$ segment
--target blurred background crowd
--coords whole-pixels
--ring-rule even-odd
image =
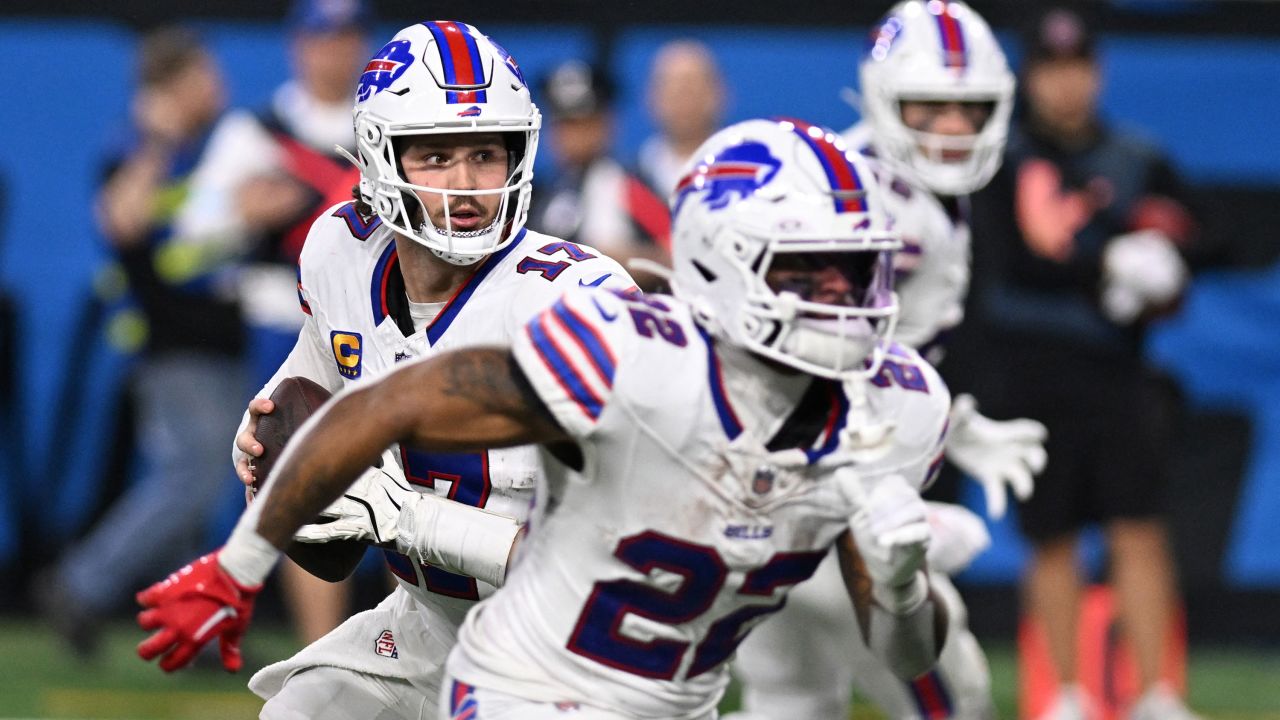
[[[731,3],[490,1],[424,6],[403,0],[360,3],[226,1],[196,13],[146,1],[9,0],[0,17],[0,303],[0,612],[16,621],[39,616],[82,659],[97,655],[100,619],[127,617],[133,590],[225,536],[244,502],[230,462],[231,438],[246,401],[287,354],[298,329],[295,259],[312,218],[350,193],[356,174],[333,148],[351,145],[351,90],[368,57],[397,29],[412,20],[456,17],[500,38],[528,80],[544,120],[529,227],[628,258],[665,262],[669,237],[666,199],[691,151],[722,125],[753,116],[795,116],[842,130],[860,119],[856,69],[871,25],[888,2]],[[1027,209],[1007,199],[1025,144],[1012,143],[1001,174],[974,198],[974,292],[946,371],[957,388],[976,387],[1004,417],[1053,413],[1053,394],[1031,408],[1016,402],[1039,389],[1114,383],[1132,407],[1157,416],[1168,479],[1162,499],[1191,644],[1280,649],[1280,355],[1280,154],[1272,135],[1280,109],[1280,4],[1229,0],[1118,0],[1075,4],[1076,35],[1052,38],[1039,3],[975,0],[1020,76],[1014,124],[1031,144],[1048,144],[1064,168],[1114,128],[1153,150],[1121,165],[1184,206],[1142,208],[1182,248],[1186,273],[1153,311],[1122,296],[1104,301],[1103,315],[1124,331],[1106,341],[1134,358],[1118,365],[1087,348],[1098,337],[1025,292],[1079,281],[1066,258],[1075,231],[1035,233]],[[978,638],[1015,643],[1022,604],[1017,589],[1032,554],[1013,510],[990,526],[993,545],[958,579]],[[316,591],[306,578],[285,575],[262,613],[309,639],[386,588],[372,563],[353,595]],[[1056,229],[1081,227],[1108,207],[1114,188],[1091,185],[1054,200]],[[1080,551],[1087,580],[1103,578],[1109,564],[1100,532],[1086,532]],[[983,510],[980,491],[945,481],[935,492]],[[984,238],[1007,238],[1016,220],[1030,250],[1014,256]],[[1028,83],[1028,69],[1047,60],[1068,61],[1053,78]],[[1043,323],[1055,323],[1054,341],[1029,346],[1021,340]],[[1121,441],[1100,451],[1104,463],[1127,463]],[[1045,662],[1023,637],[1024,669]],[[1129,372],[1143,374],[1141,391],[1123,382]]]

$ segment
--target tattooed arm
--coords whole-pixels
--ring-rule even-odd
[[[385,448],[397,442],[435,452],[461,452],[537,443],[555,443],[570,439],[535,395],[509,351],[501,348],[476,348],[446,353],[401,367],[378,380],[356,386],[337,395],[301,429],[276,468],[264,495],[253,504],[262,506],[256,533],[279,549],[286,546],[296,530],[344,492],[361,472],[374,463]]]
[[[139,593],[137,599],[145,609],[137,616],[141,627],[156,631],[138,646],[139,656],[148,660],[159,657],[162,670],[171,671],[187,665],[205,643],[218,636],[225,668],[235,672],[242,664],[238,645],[249,624],[255,599],[271,569],[297,530],[350,487],[352,483],[391,443],[402,442],[435,451],[452,452],[565,440],[566,436],[534,394],[508,350],[479,348],[448,353],[402,367],[379,379],[341,392],[311,418],[288,445],[260,497],[248,507],[225,545]],[[466,560],[494,584],[500,583],[519,527],[513,521],[496,529],[499,541],[486,543],[492,552],[480,557],[457,558],[463,571],[469,570]],[[469,528],[470,522],[444,529]]]

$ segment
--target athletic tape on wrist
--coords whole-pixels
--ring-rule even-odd
[[[262,585],[280,555],[280,551],[259,535],[253,527],[256,523],[257,513],[253,513],[252,522],[246,522],[250,513],[246,513],[238,524],[224,547],[219,551],[218,560],[223,569],[237,582],[247,587],[256,587]]]
[[[397,544],[401,552],[413,556],[421,562],[478,579],[500,587],[505,579],[507,562],[513,542],[521,526],[514,518],[427,494],[418,494],[402,507],[397,523]]]

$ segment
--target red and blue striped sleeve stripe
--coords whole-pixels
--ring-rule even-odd
[[[562,299],[553,305],[551,309],[553,313],[590,360],[599,377],[607,387],[612,388],[616,365],[616,361],[607,343],[598,333],[596,328],[570,307],[566,305]]]
[[[442,63],[445,86],[476,87],[488,85],[477,41],[469,26],[453,21],[435,21],[424,23],[435,39]],[[483,90],[460,91],[448,90],[446,94],[446,102],[450,104],[487,102],[487,93]]]
[[[967,67],[967,51],[962,24],[951,14],[949,5],[944,2],[935,16],[940,36],[944,65],[949,68],[955,68],[962,69]]]
[[[867,212],[868,208],[865,197],[865,186],[852,163],[846,156],[846,152],[852,152],[837,147],[834,142],[834,134],[824,129],[801,120],[788,118],[787,121],[793,125],[794,131],[815,153],[835,194],[834,200],[836,212]]]
[[[597,420],[603,409],[604,402],[591,387],[585,377],[574,364],[566,351],[552,335],[548,325],[556,320],[552,311],[548,309],[527,325],[527,331],[534,348],[544,365],[566,394],[591,421]]]

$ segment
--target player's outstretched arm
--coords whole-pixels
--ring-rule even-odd
[[[552,443],[569,439],[530,389],[509,350],[500,348],[476,348],[451,352],[400,367],[384,377],[340,393],[307,422],[285,452],[259,498],[247,508],[226,546],[138,594],[138,601],[147,609],[138,616],[143,628],[157,631],[138,647],[143,659],[159,657],[166,672],[185,666],[201,646],[216,636],[222,640],[224,665],[233,672],[240,666],[238,644],[247,626],[256,594],[283,549],[298,529],[333,501],[390,445],[397,442],[437,452],[458,452],[536,443]]]
[[[533,394],[511,354],[506,348],[476,348],[451,352],[404,366],[378,380],[354,387],[339,394],[304,426],[288,447],[261,499],[262,511],[255,528],[258,534],[279,549],[286,546],[296,530],[337,498],[368,467],[375,464],[383,449],[396,442],[434,452],[463,452],[536,443],[551,443],[569,439]]]
[[[863,489],[863,479],[849,476],[844,484],[855,498],[858,509],[850,520],[850,528],[836,542],[841,568],[864,642],[899,677],[910,680],[928,671],[936,662],[946,635],[947,614],[944,604],[934,596],[925,567],[925,554],[929,544],[930,532],[924,503],[902,477],[894,475],[875,479],[870,490]]]

